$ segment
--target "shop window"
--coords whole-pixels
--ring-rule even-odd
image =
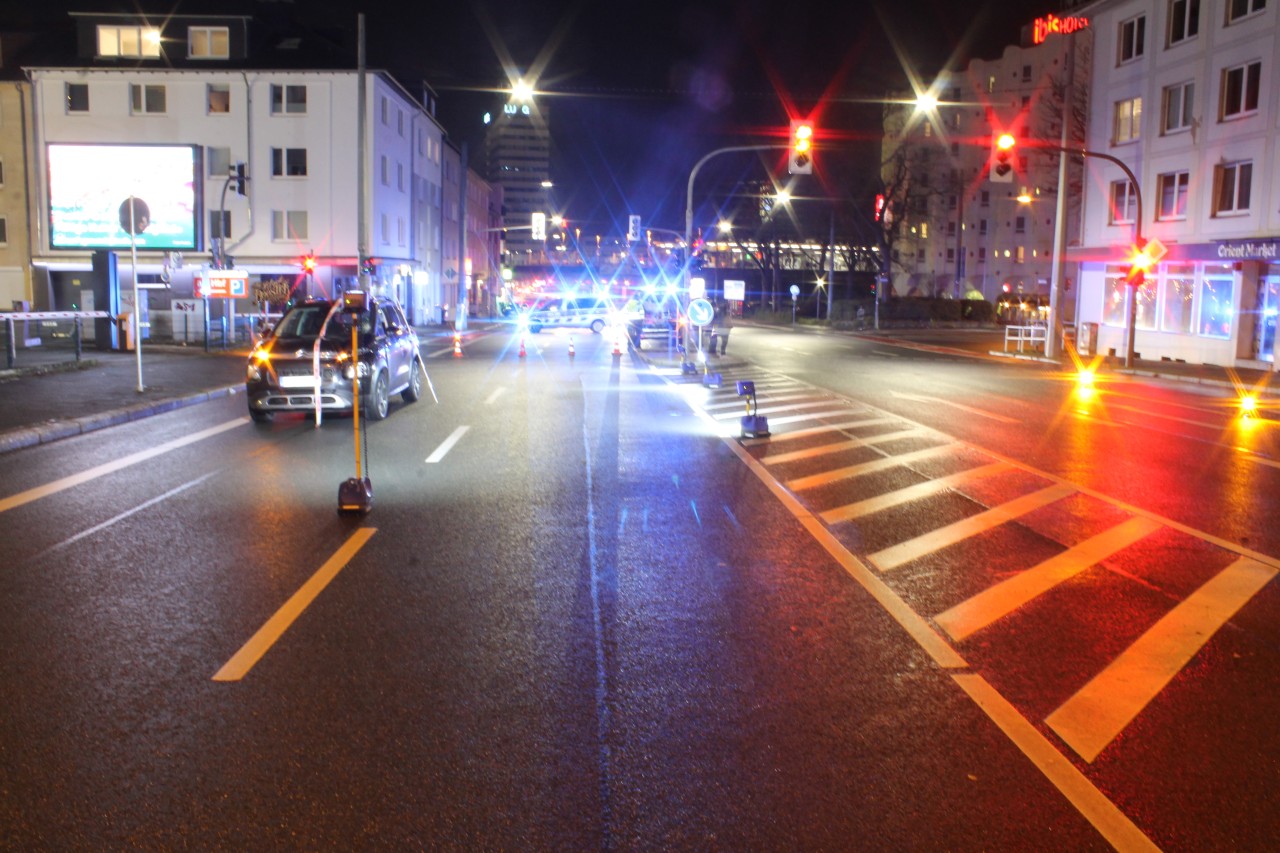
[[[1104,288],[1104,301],[1102,319],[1104,325],[1124,328],[1127,324],[1127,294],[1130,289],[1125,280],[1127,270],[1124,266],[1110,265],[1105,269]]]
[[[1199,293],[1199,317],[1198,334],[1207,337],[1229,339],[1232,333],[1234,312],[1234,276],[1230,265],[1206,265],[1200,282]]]
[[[1163,279],[1163,307],[1160,326],[1162,331],[1183,334],[1191,334],[1194,290],[1194,268],[1189,265],[1167,265]]]

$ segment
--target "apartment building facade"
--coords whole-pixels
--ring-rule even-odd
[[[1077,316],[1081,322],[1097,323],[1098,350],[1126,354],[1129,317],[1134,316],[1134,351],[1142,358],[1275,368],[1275,318],[1280,309],[1280,132],[1280,89],[1275,84],[1280,55],[1280,11],[1261,0],[1105,0],[1078,9],[1090,22],[1094,43],[1092,63],[1093,92],[1087,148],[1121,159],[1137,179],[1136,186],[1119,166],[1101,159],[1089,159],[1082,246],[1074,254],[1081,266]],[[1139,237],[1157,240],[1169,250],[1136,289],[1125,282],[1131,248]]]
[[[328,67],[308,67],[318,54],[286,38],[255,45],[250,17],[231,15],[75,15],[75,53],[71,62],[25,64],[32,108],[28,147],[33,175],[30,260],[32,301],[40,308],[86,307],[81,280],[97,250],[117,253],[122,293],[127,303],[135,275],[128,230],[100,222],[128,197],[142,198],[155,225],[135,236],[140,307],[154,330],[207,289],[211,269],[228,266],[244,276],[239,293],[213,302],[211,313],[242,317],[259,308],[255,295],[282,291],[328,296],[365,280],[375,291],[398,298],[414,323],[439,322],[457,293],[446,287],[443,235],[448,198],[444,172],[446,136],[427,99],[417,99],[385,71],[360,72],[342,56]],[[362,80],[365,88],[363,122],[358,109]],[[177,157],[177,172],[163,171]]]

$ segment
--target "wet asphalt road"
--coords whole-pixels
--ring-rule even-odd
[[[0,724],[0,847],[15,849],[322,849],[1107,849],[1105,837],[843,566],[732,446],[710,434],[706,392],[673,385],[594,336],[580,336],[571,361],[562,335],[540,335],[523,360],[505,335],[475,336],[465,358],[428,361],[440,401],[398,406],[368,433],[367,459],[376,502],[368,517],[339,517],[336,488],[355,468],[351,422],[283,418],[263,429],[244,422],[243,399],[233,396],[8,456],[0,524],[12,557],[0,580],[0,684],[8,700]],[[1153,732],[1148,721],[1093,766],[1065,749],[1069,761],[1168,849],[1259,848],[1270,826],[1257,816],[1235,836],[1178,821],[1185,785],[1170,809],[1142,792],[1174,756],[1148,750],[1173,735],[1203,738],[1202,725],[1160,706],[1178,725]],[[1042,673],[1064,650],[1034,652],[992,636],[963,652],[1038,724],[1055,705]],[[975,499],[948,495],[925,511],[838,530],[847,546],[862,555],[929,529],[933,519]],[[288,625],[235,680],[214,680],[262,629],[287,610]],[[863,381],[854,392],[927,421],[929,403],[892,397],[892,388]],[[945,587],[914,571],[898,592],[918,607],[921,590],[946,600]],[[1050,520],[1061,528],[1097,525],[1115,507],[1083,510]],[[817,474],[815,462],[773,464],[782,477]],[[980,496],[994,506],[1019,489],[1007,482]],[[976,559],[998,575],[1005,543]],[[1239,810],[1265,814],[1268,794],[1256,792]],[[776,349],[769,366],[799,372],[810,359],[787,366]],[[1232,633],[1257,638],[1249,612]],[[1019,533],[1028,548],[1046,548],[1044,537]],[[1074,671],[1090,664],[1076,659],[1047,668]]]

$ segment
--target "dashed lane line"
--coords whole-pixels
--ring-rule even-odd
[[[468,425],[458,426],[426,459],[425,462],[431,464],[440,462],[448,453],[459,440],[463,437],[470,428]]]
[[[104,463],[76,474],[25,491],[0,500],[0,512],[4,512],[67,489],[120,470],[216,435],[239,426],[249,423],[249,417],[241,417],[224,423],[145,450],[139,451],[108,463]]]

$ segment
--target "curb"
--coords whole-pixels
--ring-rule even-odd
[[[227,396],[232,396],[240,392],[241,384],[236,384],[217,388],[177,398],[168,398],[73,419],[55,420],[31,427],[23,427],[0,433],[0,454],[44,444],[179,409]]]

